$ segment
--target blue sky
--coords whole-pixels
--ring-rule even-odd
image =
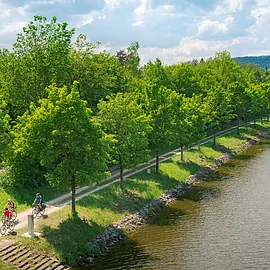
[[[90,42],[101,42],[101,48],[113,54],[120,49],[124,49],[134,41],[138,41],[140,45],[139,53],[143,64],[158,57],[164,64],[170,64],[188,60],[206,58],[215,55],[215,52],[226,50],[230,52],[232,56],[261,55],[270,55],[270,0],[142,0],[35,0],[31,1],[19,0],[0,0],[0,48],[11,48],[16,39],[16,34],[33,19],[35,15],[45,16],[50,21],[52,17],[56,16],[59,22],[67,22],[70,28],[76,28],[76,34],[84,33]]]

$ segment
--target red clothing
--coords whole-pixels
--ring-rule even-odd
[[[12,212],[8,210],[6,210],[3,212],[4,214],[7,218],[11,218],[12,216]]]

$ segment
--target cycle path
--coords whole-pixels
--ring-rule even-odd
[[[113,174],[104,180],[111,181],[100,186],[93,188],[86,186],[76,189],[76,201],[81,199],[94,193],[108,186],[120,181],[119,174],[118,172]],[[45,217],[61,209],[65,206],[71,204],[71,192],[65,194],[50,201],[46,202],[47,207],[45,211]],[[15,229],[20,229],[28,226],[28,215],[31,215],[33,209],[31,208],[19,213],[18,214],[15,223],[16,224]],[[155,157],[146,163],[139,164],[136,170],[124,170],[124,178],[129,177],[137,173],[152,167],[155,166]],[[173,157],[173,156],[180,155],[180,147],[174,150],[164,154],[160,156],[160,162],[163,162]],[[225,134],[231,132],[231,130],[237,128],[235,127],[227,129],[223,132],[218,134],[217,137]],[[212,136],[209,136],[202,141],[201,144],[204,144],[212,140]],[[38,222],[39,218],[35,218],[35,222]]]

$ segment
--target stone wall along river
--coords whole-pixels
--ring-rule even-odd
[[[270,137],[250,147],[218,169],[209,180],[197,184],[193,187],[181,198],[175,201],[132,233],[126,238],[110,249],[106,255],[94,260],[92,264],[83,269],[190,269],[194,270],[201,269],[270,269],[270,141]]]

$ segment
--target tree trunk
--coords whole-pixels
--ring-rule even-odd
[[[240,119],[238,115],[237,122],[237,135],[240,135]]]
[[[181,145],[180,149],[181,147],[181,156],[180,154],[181,158],[181,161],[185,160],[184,159],[184,148],[182,144]]]
[[[255,129],[256,127],[256,119],[254,117],[254,124],[253,125]]]
[[[216,144],[216,130],[213,135],[213,143],[215,147]]]
[[[248,118],[247,120],[246,118],[245,123],[246,131],[248,128]]]
[[[198,145],[198,151],[201,152],[201,144],[199,140]]]
[[[76,211],[76,200],[75,202],[76,194],[76,184],[75,177],[73,174],[72,179],[71,186],[72,198],[71,197],[72,204],[72,213],[75,213]]]
[[[122,191],[124,191],[123,176],[123,169],[121,165],[120,168],[120,187]]]
[[[159,153],[157,149],[156,152],[156,174],[159,174]]]

